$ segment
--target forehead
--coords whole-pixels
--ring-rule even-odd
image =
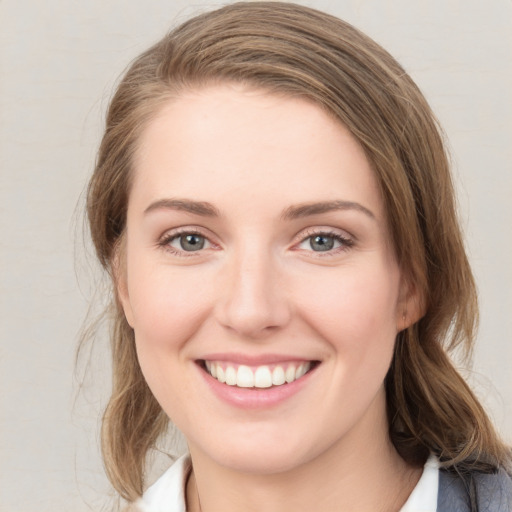
[[[223,84],[186,92],[169,101],[143,130],[135,156],[132,195],[145,196],[146,201],[162,195],[180,196],[193,194],[202,200],[226,201],[255,199],[261,195],[275,198],[276,203],[343,199],[368,203],[380,214],[382,209],[381,199],[374,173],[360,145],[345,127],[313,102],[300,98],[272,94],[260,89],[231,84]]]

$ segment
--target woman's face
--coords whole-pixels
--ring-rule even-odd
[[[312,103],[239,86],[224,85],[188,92],[165,106],[143,132],[135,159],[134,178],[128,209],[125,254],[119,292],[128,322],[134,329],[140,365],[150,387],[162,407],[187,438],[192,455],[235,470],[266,473],[286,470],[303,465],[325,453],[363,447],[386,427],[383,382],[391,360],[396,333],[403,328],[406,296],[390,239],[383,202],[375,178],[362,149],[345,128]]]

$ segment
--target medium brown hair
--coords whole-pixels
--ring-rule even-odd
[[[474,280],[466,256],[456,213],[453,186],[441,130],[425,98],[401,66],[380,46],[346,22],[319,11],[289,3],[271,2],[236,3],[191,19],[173,31],[135,60],[118,86],[108,111],[105,132],[89,188],[87,210],[91,233],[100,262],[115,280],[114,263],[123,239],[134,153],[142,130],[164,104],[181,91],[227,81],[247,84],[278,94],[301,97],[314,102],[348,128],[363,149],[374,170],[385,203],[396,254],[403,273],[422,298],[424,317],[397,336],[392,365],[386,378],[386,388],[390,436],[400,455],[411,464],[421,464],[429,452],[434,452],[446,467],[461,473],[470,469],[491,470],[507,464],[507,453],[477,399],[452,364],[446,352],[458,348],[469,357],[477,322],[477,301]],[[137,360],[133,331],[127,323],[119,302],[115,300],[112,339],[113,363],[113,391],[103,418],[102,445],[107,474],[118,493],[131,501],[143,492],[146,456],[168,426],[168,420],[145,382]]]

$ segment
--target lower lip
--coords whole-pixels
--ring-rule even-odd
[[[266,409],[277,406],[286,401],[299,392],[309,381],[312,375],[316,370],[316,366],[302,377],[292,382],[278,386],[273,386],[269,388],[242,388],[221,383],[198,365],[198,369],[206,383],[213,393],[223,401],[233,406],[244,409]]]

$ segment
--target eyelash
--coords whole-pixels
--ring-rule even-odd
[[[181,257],[193,257],[199,255],[196,253],[201,253],[203,250],[193,251],[186,251],[177,249],[171,246],[171,242],[184,235],[195,235],[205,239],[208,243],[214,245],[209,239],[206,235],[205,235],[199,230],[192,228],[180,228],[176,230],[169,233],[164,234],[158,242],[158,246],[176,256]]]
[[[341,252],[348,251],[354,244],[354,239],[342,235],[336,231],[327,229],[312,229],[306,231],[300,241],[297,245],[301,245],[309,239],[321,236],[331,238],[333,238],[335,242],[339,242],[341,246],[325,251],[307,251],[314,254],[314,257],[328,257]]]
[[[316,230],[312,229],[306,231],[300,241],[293,246],[295,247],[299,246],[311,238],[321,236],[332,238],[341,245],[335,248],[324,251],[309,251],[317,257],[327,257],[350,249],[354,244],[354,240],[332,230]],[[171,242],[184,235],[195,235],[205,239],[210,244],[215,246],[206,235],[197,229],[191,228],[181,228],[166,234],[158,241],[158,246],[176,256],[181,257],[192,257],[197,256],[204,250],[192,251],[179,250],[171,246]]]

